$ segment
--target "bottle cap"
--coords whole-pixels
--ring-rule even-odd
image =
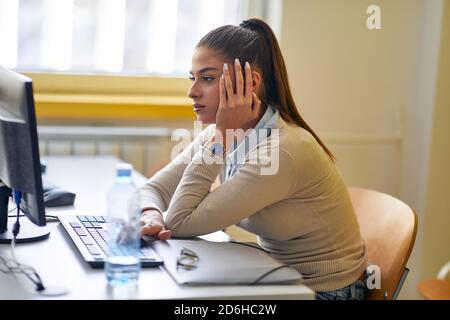
[[[128,163],[120,163],[116,165],[116,170],[117,176],[131,176],[132,168],[133,170],[133,165],[132,165]]]

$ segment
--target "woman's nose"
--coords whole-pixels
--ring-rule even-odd
[[[190,88],[188,92],[188,97],[194,99],[194,98],[198,98],[200,95],[200,89],[199,91],[198,87],[195,82],[194,82]]]

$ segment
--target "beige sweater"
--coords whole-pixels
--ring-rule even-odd
[[[177,158],[156,174],[141,188],[142,208],[154,208],[165,213],[165,226],[172,231],[174,236],[187,237],[202,235],[224,229],[234,224],[257,235],[259,244],[274,257],[298,270],[304,276],[304,283],[316,291],[329,291],[342,288],[356,281],[366,268],[367,260],[365,247],[347,190],[339,171],[310,133],[279,118],[273,127],[278,134],[273,134],[248,153],[244,164],[236,175],[224,182],[224,165],[220,163],[221,158],[213,156],[204,145],[214,132],[214,125],[207,127]],[[261,173],[271,165],[257,160],[271,148],[273,154],[279,154],[278,173],[270,175]],[[211,186],[218,175],[223,183],[211,192]]]

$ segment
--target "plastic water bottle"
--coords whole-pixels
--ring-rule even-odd
[[[107,254],[107,258],[105,262],[105,271],[108,283],[113,286],[132,284],[137,284],[141,267],[139,258],[140,238],[140,212],[138,190],[132,181],[131,174],[133,168],[131,164],[125,163],[121,163],[116,166],[116,180],[114,184],[107,194],[107,237],[110,250]]]

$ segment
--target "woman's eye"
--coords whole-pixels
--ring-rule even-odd
[[[206,82],[210,82],[214,80],[216,78],[208,76],[204,76],[203,75],[202,80]],[[195,81],[195,77],[194,76],[190,76],[188,77],[191,81]]]

